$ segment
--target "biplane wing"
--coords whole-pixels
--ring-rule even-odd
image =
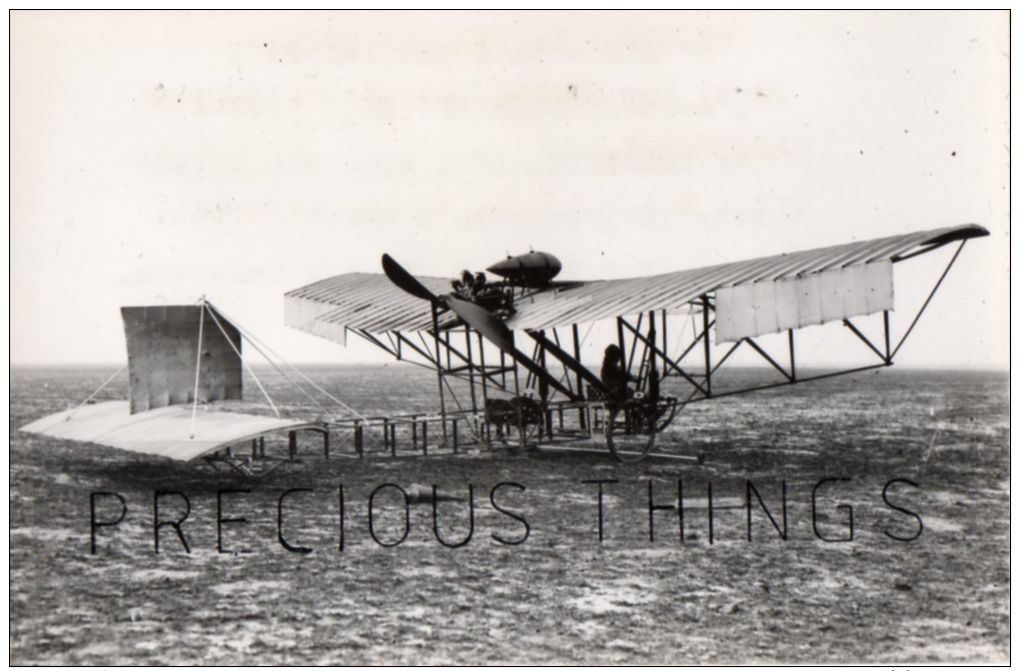
[[[988,235],[986,228],[971,224],[899,235],[643,277],[566,283],[530,293],[526,299],[515,302],[515,313],[504,322],[509,329],[534,331],[650,312],[684,312],[692,302],[710,294],[716,298],[716,341],[736,341],[742,338],[892,309],[892,264],[956,241]],[[345,344],[348,328],[366,334],[428,331],[433,327],[430,304],[395,287],[383,274],[348,273],[302,287],[285,293],[285,324]],[[417,278],[435,294],[448,293],[451,281],[434,277]],[[452,313],[440,315],[440,327],[457,319]]]

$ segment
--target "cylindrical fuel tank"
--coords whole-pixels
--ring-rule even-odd
[[[509,257],[488,267],[487,271],[504,278],[519,286],[541,286],[549,283],[562,269],[562,263],[550,253],[533,251],[525,254]]]

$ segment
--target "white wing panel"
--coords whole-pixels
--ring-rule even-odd
[[[878,261],[872,263],[834,269],[800,278],[757,282],[722,288],[717,291],[717,304],[716,336],[718,342],[733,342],[744,338],[843,319],[893,309],[892,265],[890,261]]]

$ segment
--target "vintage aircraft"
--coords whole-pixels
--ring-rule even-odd
[[[204,299],[196,306],[123,308],[130,373],[130,401],[88,404],[32,422],[22,430],[188,460],[201,459],[251,472],[251,464],[265,456],[259,447],[266,434],[287,431],[292,458],[298,430],[321,432],[328,457],[330,435],[349,434],[358,457],[371,453],[369,435],[380,436],[383,453],[396,455],[398,441],[423,454],[429,454],[429,428],[443,436],[437,447],[455,452],[470,443],[607,449],[619,461],[637,461],[649,455],[657,436],[688,403],[890,366],[969,239],[989,235],[984,227],[970,224],[638,278],[588,281],[557,281],[562,265],[554,255],[534,251],[497,262],[485,269],[499,280],[466,271],[457,279],[416,276],[384,253],[381,274],[349,273],[329,278],[285,293],[285,324],[344,345],[352,333],[397,358],[436,370],[439,408],[435,414],[363,417],[292,366],[283,376],[311,397],[302,383],[349,411],[346,417],[312,421],[283,418],[256,378],[277,418],[211,409],[207,402],[241,398],[241,337],[265,355],[264,345]],[[797,373],[797,329],[828,323],[837,323],[857,337],[876,358],[874,364],[810,375]],[[958,242],[929,295],[894,345],[890,327],[894,265]],[[713,385],[723,364],[743,345],[781,374],[778,383],[720,388]],[[615,341],[600,372],[592,371],[581,362],[580,326],[615,321]],[[883,338],[876,344],[851,319],[880,313]],[[784,357],[771,355],[755,338],[784,332]],[[251,440],[251,457],[230,450]],[[682,331],[680,341],[670,347],[670,331]],[[693,324],[688,337],[676,322]],[[721,356],[712,356],[721,343],[728,344]]]
[[[640,460],[652,449],[656,436],[686,404],[765,388],[758,385],[716,390],[712,381],[725,361],[742,345],[754,351],[783,376],[767,388],[889,366],[969,239],[989,234],[982,226],[970,224],[638,278],[589,281],[556,281],[562,265],[551,253],[535,252],[506,259],[486,269],[502,279],[496,283],[466,271],[459,280],[414,276],[389,255],[382,255],[383,275],[352,273],[331,277],[285,294],[285,324],[343,344],[352,333],[402,360],[416,361],[437,371],[441,417],[457,419],[484,417],[482,441],[491,441],[491,425],[517,425],[522,445],[535,437],[542,443],[583,438],[603,441],[617,460]],[[836,321],[860,339],[878,359],[871,365],[810,376],[798,375],[795,333],[799,328]],[[890,312],[893,308],[893,266],[953,243],[959,243],[924,304],[894,345],[890,331]],[[605,320],[615,320],[617,346],[625,376],[633,381],[632,394],[616,387],[581,363],[579,326]],[[877,346],[850,319],[881,313],[884,339]],[[786,367],[755,340],[760,335],[786,332]],[[697,319],[689,340],[669,349],[669,323],[678,319]],[[448,382],[451,377],[467,382],[468,394],[462,403]],[[683,390],[674,397],[660,393],[667,379]],[[564,427],[564,414],[576,408],[577,425]],[[713,345],[731,343],[726,351],[713,361]],[[688,363],[688,356],[697,353],[701,361]],[[445,439],[448,421],[441,422]]]

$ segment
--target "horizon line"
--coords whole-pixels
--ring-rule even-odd
[[[956,363],[947,365],[929,364],[894,364],[886,368],[902,370],[931,370],[989,372],[1011,372],[1009,363],[1002,366],[986,365],[969,365]],[[119,366],[127,366],[126,362],[82,362],[32,362],[10,363],[8,369],[27,368],[115,368]],[[375,362],[371,361],[354,362],[316,361],[294,362],[287,362],[291,366],[348,368],[359,367],[386,367],[396,365],[421,368],[410,362],[400,361]],[[804,370],[839,369],[846,365],[837,363],[821,363],[813,365],[797,367]],[[728,370],[741,369],[767,369],[772,368],[767,364],[732,365]],[[249,363],[252,368],[265,369],[275,368],[272,364],[262,361]],[[597,368],[601,363],[586,364],[582,361],[583,365]]]

